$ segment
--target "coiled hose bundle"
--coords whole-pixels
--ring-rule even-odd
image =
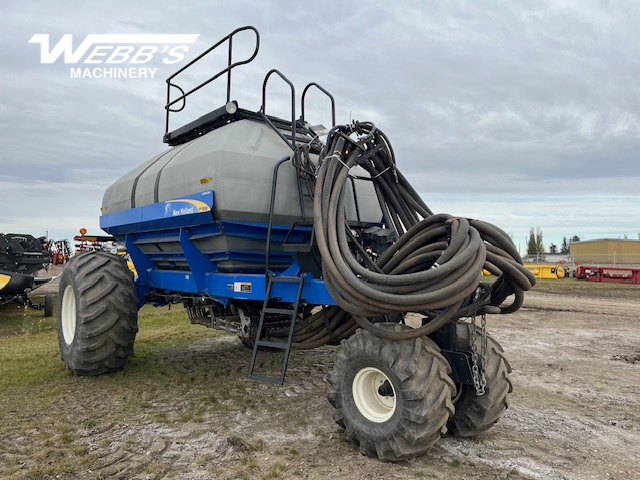
[[[535,277],[522,264],[522,260],[509,236],[497,227],[482,221],[433,213],[396,167],[393,151],[387,137],[370,122],[356,122],[351,125],[334,127],[328,136],[317,171],[314,193],[314,227],[327,289],[339,308],[326,309],[308,318],[296,330],[293,343],[296,348],[309,348],[348,337],[359,326],[378,336],[400,340],[426,335],[436,330],[451,320],[480,313],[512,313],[522,306],[524,292],[535,286]],[[348,223],[345,214],[345,188],[351,169],[358,165],[367,171],[376,191],[385,226],[396,233],[398,240],[375,260],[366,252]],[[390,332],[377,326],[369,319],[396,312],[418,312],[425,317],[423,327],[401,332]],[[492,285],[480,282],[483,268],[498,276]],[[511,304],[502,307],[503,302],[513,294],[515,298]]]

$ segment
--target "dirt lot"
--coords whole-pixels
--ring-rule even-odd
[[[601,285],[570,280],[563,285],[551,282],[539,284],[527,297],[524,308],[512,315],[489,318],[489,329],[504,348],[512,366],[514,388],[509,410],[491,431],[473,440],[445,437],[425,455],[407,462],[390,464],[361,456],[344,438],[332,418],[333,411],[325,397],[328,386],[324,378],[331,365],[332,348],[294,353],[286,385],[278,388],[244,380],[249,353],[233,336],[208,337],[145,355],[138,350],[130,365],[120,374],[92,379],[65,376],[52,387],[51,411],[34,413],[31,409],[13,408],[11,416],[0,419],[0,478],[173,478],[196,479],[238,478],[445,478],[623,479],[640,478],[640,286]],[[151,374],[145,380],[145,370],[158,365],[167,377],[166,387],[158,389]],[[75,457],[58,469],[38,468],[38,464],[57,463],[56,457],[67,459],[71,450]],[[133,378],[140,387],[127,392],[118,389],[119,382]],[[25,387],[25,406],[29,405],[29,389]],[[52,354],[56,369],[64,368]]]

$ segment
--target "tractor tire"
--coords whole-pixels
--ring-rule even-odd
[[[458,386],[461,390],[460,395],[455,403],[455,414],[450,418],[448,427],[453,436],[466,437],[471,437],[487,431],[496,423],[508,407],[508,398],[513,389],[510,378],[511,368],[499,343],[487,334],[486,380],[485,395],[478,396],[473,385],[466,385]],[[458,348],[462,350],[471,350],[471,328],[475,328],[468,324],[457,324]],[[479,352],[481,341],[481,331],[476,326],[476,345]]]
[[[78,375],[95,375],[120,370],[126,363],[129,356],[133,354],[133,347],[137,330],[138,301],[135,292],[132,272],[128,269],[125,261],[118,256],[102,252],[87,252],[71,258],[66,265],[62,274],[59,289],[58,312],[58,341],[62,358],[68,370]]]
[[[44,313],[44,317],[48,318],[53,316],[53,295],[51,294],[45,294],[44,299],[44,308],[43,306]]]
[[[450,368],[436,344],[426,337],[402,341],[394,341],[377,337],[365,330],[358,330],[354,335],[342,342],[343,348],[334,355],[334,367],[328,376],[332,388],[327,398],[336,409],[334,419],[344,430],[345,437],[360,448],[361,454],[389,461],[399,461],[419,455],[435,444],[446,431],[448,419],[454,412],[453,398],[456,386],[449,376]],[[397,331],[410,328],[403,324],[380,324],[386,328]]]

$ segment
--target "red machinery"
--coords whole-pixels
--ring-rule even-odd
[[[640,285],[640,268],[603,267],[597,266],[598,267],[581,265],[576,268],[575,276],[579,279],[597,282],[604,282],[621,283],[636,284]]]

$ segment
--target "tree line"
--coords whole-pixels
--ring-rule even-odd
[[[527,249],[527,255],[543,255],[545,253],[545,247],[543,241],[543,235],[540,227],[535,228],[531,227]],[[555,243],[550,243],[548,253],[552,254],[559,253],[568,254],[570,251],[570,243],[581,241],[581,237],[577,235],[573,235],[569,239],[565,236],[559,248]],[[625,233],[622,239],[629,239],[629,235]],[[638,238],[640,241],[640,232],[638,232]]]
[[[545,248],[543,238],[542,229],[538,226],[535,230],[532,226],[530,232],[527,250],[527,255],[541,255],[545,253]],[[553,254],[558,253],[569,253],[570,249],[570,243],[577,242],[581,240],[578,235],[574,235],[569,239],[565,236],[560,247],[552,243],[549,246],[549,253]]]

